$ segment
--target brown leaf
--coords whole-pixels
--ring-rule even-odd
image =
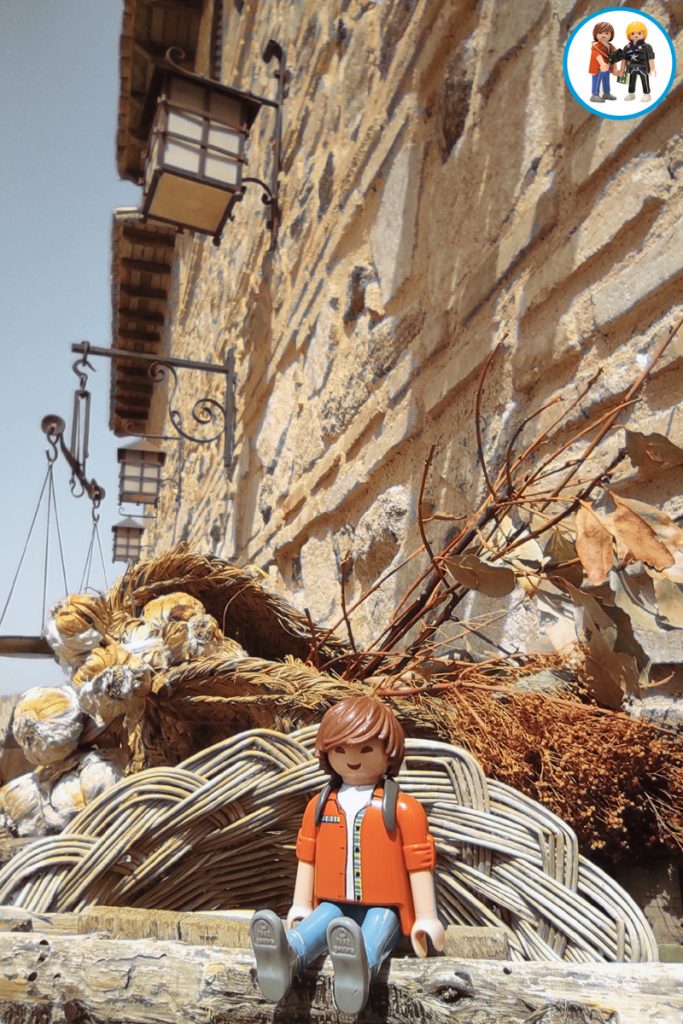
[[[638,467],[640,479],[649,479],[666,469],[672,468],[683,464],[683,450],[664,436],[657,433],[647,434],[626,430],[626,450],[634,466]]]
[[[634,499],[628,499],[618,495],[618,502],[635,513],[646,522],[658,538],[672,553],[677,549],[683,550],[683,529],[664,511],[647,503]],[[616,502],[617,496],[612,493],[613,498]]]
[[[666,579],[654,578],[654,586],[659,614],[674,628],[683,629],[683,588]]]
[[[609,516],[610,529],[618,544],[636,561],[642,561],[658,570],[664,569],[674,564],[674,559],[668,547],[662,542],[649,524],[634,507],[645,503],[626,500],[615,494],[611,495],[617,507],[615,512]],[[644,506],[654,512],[660,511],[649,506]]]
[[[615,643],[617,636],[617,627],[598,601],[591,595],[565,581],[564,588],[570,596],[575,607],[575,621],[578,634],[581,639],[588,637],[593,631],[601,631],[611,646]]]
[[[613,546],[611,534],[603,523],[603,518],[588,505],[583,503],[576,516],[576,549],[589,581],[592,585],[599,585],[606,580],[613,563]]]
[[[630,693],[639,694],[639,671],[636,661],[631,655],[624,653],[616,653],[602,634],[597,630],[591,634],[588,646],[589,653],[586,662],[590,685],[597,700],[609,707],[619,708],[625,695]]]
[[[472,554],[466,554],[446,558],[443,564],[460,584],[470,589],[477,590],[489,597],[499,597],[507,595],[514,589],[516,580],[514,572],[510,569],[502,566],[495,566],[483,561]]]
[[[545,565],[544,570],[550,577],[559,576],[577,586],[581,584],[583,577],[583,571],[577,557],[577,551],[573,543],[560,528],[556,527],[550,531],[549,536],[544,545],[543,550],[549,564]]]
[[[652,582],[646,573],[639,577],[632,577],[622,578],[622,574],[614,573],[610,580],[614,595],[615,605],[627,615],[633,625],[641,629],[651,631],[659,628],[656,619],[656,611],[654,605],[654,590]]]

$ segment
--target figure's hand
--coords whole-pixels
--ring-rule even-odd
[[[293,904],[288,912],[286,920],[286,925],[289,930],[297,921],[303,920],[311,914],[313,909],[311,905]]]
[[[431,939],[435,949],[439,952],[443,950],[445,945],[445,929],[437,917],[418,917],[411,930],[410,936],[413,949],[417,956],[422,958],[428,955],[427,935]]]

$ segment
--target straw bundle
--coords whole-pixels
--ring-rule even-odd
[[[34,912],[78,910],[93,903],[191,911],[268,906],[283,914],[290,904],[295,870],[294,843],[306,800],[323,785],[324,777],[311,755],[315,729],[310,727],[287,736],[259,729],[228,738],[173,768],[154,768],[125,779],[74,818],[67,833],[35,842],[20,852],[0,873],[0,903],[12,902]],[[402,788],[420,800],[427,810],[438,851],[436,882],[439,911],[445,923],[494,924],[506,929],[514,959],[589,961],[656,959],[656,945],[646,920],[626,893],[580,854],[573,830],[541,806],[500,783],[486,779],[476,761],[464,751],[447,744],[424,740],[407,740],[406,759],[399,778]]]
[[[103,597],[84,594],[76,594],[68,597],[51,608],[50,617],[45,627],[45,636],[62,666],[68,670],[91,650],[101,643],[108,631],[111,620],[111,610],[109,604]]]
[[[271,591],[269,578],[255,567],[239,568],[215,556],[192,553],[186,544],[180,544],[171,550],[132,567],[108,593],[107,598],[113,616],[124,614],[135,616],[150,602],[159,597],[181,591],[199,600],[205,611],[214,616],[225,636],[238,642],[250,655],[267,659],[282,659],[289,655],[303,659],[307,657],[316,639],[306,618],[294,609],[281,597]],[[319,646],[321,663],[332,663],[347,652],[346,646],[335,637],[327,637]]]
[[[47,765],[63,760],[77,747],[82,727],[82,716],[75,694],[67,688],[34,687],[24,693],[14,709],[12,730],[15,738],[21,747],[26,758],[32,765]]]
[[[39,769],[13,780],[0,790],[0,807],[4,826],[12,835],[25,836],[46,835],[51,832],[61,831],[76,814],[123,777],[122,761],[117,752],[88,751],[82,753],[51,769]]]
[[[83,664],[74,674],[72,684],[82,710],[93,718],[100,727],[108,724],[123,714],[127,722],[136,722],[143,714],[145,699],[151,688],[151,672],[149,667],[141,658],[129,653],[117,644],[112,644],[106,647],[99,647],[92,651]]]

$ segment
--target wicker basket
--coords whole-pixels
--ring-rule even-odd
[[[231,737],[172,768],[150,768],[122,781],[81,812],[62,835],[35,841],[0,871],[0,904],[12,902],[34,912],[72,911],[96,904],[193,911],[269,906],[284,914],[291,900],[296,865],[293,847],[306,799],[323,785],[323,776],[312,754],[315,726],[286,735],[256,729]],[[627,894],[605,874],[579,854],[574,831],[545,808],[500,782],[488,781],[471,755],[444,742],[409,739],[400,784],[426,806],[439,854],[435,883],[443,922],[504,926],[514,959],[588,961],[644,961],[658,958],[654,938],[645,918]]]

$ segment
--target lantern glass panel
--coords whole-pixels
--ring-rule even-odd
[[[122,527],[114,527],[114,544],[113,561],[135,561],[139,559],[142,545],[141,543],[142,533],[141,529]]]
[[[199,176],[200,172],[201,149],[197,146],[186,143],[174,138],[169,138],[165,147],[164,162],[166,167],[173,168]]]
[[[122,464],[120,475],[120,501],[144,504],[156,504],[160,487],[160,466],[156,464],[146,464]]]
[[[168,113],[167,130],[170,135],[179,137],[197,142],[201,141],[205,119],[201,115],[171,108]]]

